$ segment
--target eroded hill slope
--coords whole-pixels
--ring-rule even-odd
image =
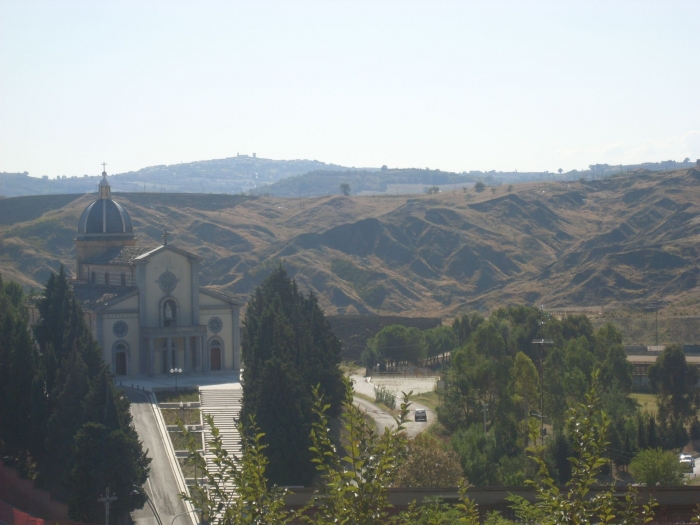
[[[474,308],[485,309],[508,303],[545,304],[549,306],[588,306],[615,303],[639,306],[654,300],[671,301],[698,296],[700,221],[700,171],[689,170],[621,177],[586,183],[532,183],[475,194],[458,191],[418,197],[327,197],[300,199],[191,194],[114,194],[130,213],[141,244],[158,244],[166,227],[175,242],[205,258],[202,280],[244,300],[272,267],[282,261],[304,290],[314,290],[327,313],[368,313],[451,316]],[[73,240],[78,217],[94,195],[69,197],[49,196],[0,200],[0,269],[4,277],[18,280],[27,286],[40,286],[61,263],[73,270]]]

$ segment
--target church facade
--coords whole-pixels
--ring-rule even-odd
[[[103,178],[99,185],[99,198],[87,207],[80,218],[76,240],[76,278],[72,281],[74,293],[81,304],[92,331],[102,350],[104,359],[116,375],[156,376],[170,373],[171,368],[181,369],[183,373],[202,373],[241,369],[239,309],[242,305],[226,295],[199,285],[200,257],[167,242],[167,232],[163,237],[163,244],[159,246],[139,246],[134,235],[132,221],[126,210],[112,199],[106,172],[102,172]]]

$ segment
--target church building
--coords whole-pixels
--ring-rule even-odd
[[[76,240],[76,278],[72,282],[75,296],[82,305],[93,333],[102,349],[104,359],[116,375],[156,376],[170,373],[170,369],[179,368],[184,373],[203,373],[228,370],[239,370],[241,365],[239,310],[242,305],[226,295],[199,285],[200,257],[169,243],[165,232],[161,246],[139,246],[134,236],[132,221],[125,208],[112,199],[106,172],[102,172],[98,198],[87,207],[79,219]]]

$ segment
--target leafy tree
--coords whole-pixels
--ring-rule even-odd
[[[513,390],[518,402],[522,405],[524,419],[529,419],[529,414],[531,407],[535,406],[538,397],[539,389],[539,379],[536,367],[528,356],[519,351],[515,358],[513,373]]]
[[[476,181],[474,188],[476,192],[483,192],[486,186],[482,181],[478,181],[477,183]]]
[[[455,318],[452,327],[457,336],[457,345],[458,347],[466,344],[470,338],[472,333],[484,320],[483,316],[477,312],[474,312],[469,315],[463,315],[462,318]]]
[[[445,355],[455,349],[457,345],[457,336],[455,332],[451,327],[441,326],[424,331],[424,335],[427,357],[433,357],[441,356],[444,358]]]
[[[494,466],[497,462],[497,445],[494,432],[490,431],[485,434],[481,425],[475,424],[465,430],[460,430],[453,434],[451,440],[451,445],[459,457],[464,474],[471,483],[477,486],[492,486],[499,485],[498,472]]]
[[[568,412],[566,422],[566,431],[570,437],[575,457],[570,459],[572,465],[571,478],[566,482],[564,490],[560,489],[549,473],[549,468],[545,460],[545,447],[536,445],[527,450],[539,466],[539,479],[530,482],[537,490],[536,501],[532,504],[521,497],[512,497],[513,507],[519,520],[540,525],[604,523],[647,523],[653,516],[654,501],[639,508],[636,504],[635,494],[632,490],[621,504],[615,497],[615,485],[608,491],[590,498],[590,490],[597,480],[602,468],[608,462],[603,456],[607,443],[605,439],[607,432],[608,420],[604,412],[600,411],[596,372],[593,386],[585,396],[585,402],[572,407]],[[536,435],[536,429],[533,429],[533,439]]]
[[[202,518],[205,522],[230,525],[283,525],[288,523],[297,515],[285,508],[285,498],[287,491],[275,486],[270,487],[267,471],[269,461],[264,452],[268,447],[262,442],[264,435],[256,424],[254,416],[250,416],[246,425],[242,420],[237,424],[242,438],[242,455],[229,455],[224,447],[220,431],[214,424],[213,415],[204,416],[211,429],[213,438],[208,444],[208,451],[214,458],[215,469],[208,469],[206,460],[199,450],[202,443],[193,436],[180,421],[179,426],[185,437],[190,460],[203,475],[203,484],[196,480],[187,493],[182,493],[180,497],[189,501],[202,512]],[[236,493],[232,494],[228,488],[233,484],[236,488]]]
[[[394,486],[399,487],[454,487],[458,485],[462,477],[462,470],[458,455],[452,450],[443,450],[441,444],[435,439],[420,433],[417,437],[408,442],[405,462],[399,467]]]
[[[700,374],[696,367],[688,365],[685,355],[680,345],[676,344],[667,346],[655,363],[647,369],[652,391],[656,394],[659,407],[659,415],[662,420],[672,417],[675,419],[693,417],[695,413],[700,397],[700,392],[696,387]]]
[[[653,486],[657,485],[668,486],[680,485],[683,478],[683,467],[679,462],[677,454],[671,451],[665,451],[659,448],[641,450],[629,464],[629,470],[632,474],[637,482],[646,484],[648,486]]]
[[[384,360],[392,364],[397,365],[402,362],[407,362],[416,363],[421,359],[425,358],[426,354],[425,340],[422,332],[418,329],[414,327],[406,327],[402,325],[394,324],[385,327],[373,337],[367,344],[373,348],[375,355],[380,356]]]
[[[439,187],[435,186],[430,186],[425,189],[425,193],[430,195],[439,193],[440,192]]]
[[[299,292],[296,284],[280,266],[256,289],[247,307],[242,340],[243,359],[246,364],[244,374],[242,419],[246,421],[253,415],[265,437],[262,443],[269,446],[270,458],[267,474],[271,483],[281,485],[308,485],[313,475],[313,467],[309,450],[313,399],[310,385],[320,385],[320,391],[329,402],[332,415],[337,416],[344,391],[340,369],[340,343],[331,331],[314,295],[304,296]]]
[[[349,183],[341,183],[340,185],[340,189],[341,193],[345,196],[349,196],[351,190],[350,185]]]
[[[223,448],[221,438],[212,418],[208,418],[214,437],[208,447],[218,468],[209,470],[203,456],[198,450],[199,444],[188,430],[181,425],[192,459],[204,473],[204,484],[195,483],[191,488],[192,495],[185,493],[180,495],[202,509],[203,519],[216,525],[266,525],[294,523],[306,523],[312,525],[350,524],[363,525],[382,525],[388,522],[388,489],[396,479],[407,445],[403,425],[409,412],[410,394],[405,394],[396,426],[379,435],[352,401],[352,383],[344,381],[345,394],[341,419],[343,440],[342,448],[330,437],[329,406],[325,401],[318,386],[314,388],[314,421],[311,433],[312,451],[319,476],[317,495],[303,508],[297,511],[288,510],[283,502],[287,491],[271,485],[267,476],[268,461],[265,455],[264,435],[251,418],[247,425],[239,424],[239,430],[244,439],[241,456],[230,456]],[[460,503],[450,508],[436,501],[418,508],[414,504],[407,510],[392,518],[391,522],[405,525],[418,523],[425,524],[447,523],[446,519],[457,520],[464,525],[478,525],[479,518],[476,506],[466,495],[467,484],[460,482]],[[225,488],[232,484],[238,488],[234,496]]]

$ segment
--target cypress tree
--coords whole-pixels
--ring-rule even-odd
[[[637,439],[639,451],[647,448],[647,440],[646,427],[645,422],[643,416],[639,415],[637,422],[638,423],[637,428]]]
[[[102,360],[101,351],[84,320],[82,309],[76,300],[61,267],[61,272],[50,277],[43,297],[37,304],[41,319],[34,329],[35,339],[39,348],[30,394],[31,404],[31,427],[30,444],[33,458],[38,462],[38,482],[49,487],[57,498],[69,502],[69,512],[74,518],[95,520],[97,491],[108,485],[118,494],[118,502],[114,507],[114,515],[122,517],[131,510],[142,507],[145,501],[141,496],[131,497],[132,484],[142,485],[148,474],[149,459],[131,424],[130,403],[113,385],[113,376]]]
[[[310,445],[309,431],[311,427],[312,387],[318,384],[331,407],[330,412],[334,415],[338,414],[344,391],[341,373],[338,366],[340,361],[340,343],[331,331],[315,296],[304,297],[286,271],[280,266],[256,289],[246,309],[245,325],[242,336],[243,360],[245,364],[243,376],[243,419],[255,416],[256,422],[265,436],[270,463],[268,470],[270,484],[283,485],[308,485],[315,471],[308,449]]]
[[[0,443],[4,444],[4,453],[14,455],[26,450],[30,438],[31,428],[30,416],[31,412],[31,391],[35,365],[34,348],[27,326],[28,319],[24,304],[24,297],[21,287],[14,282],[4,283],[0,277]]]
[[[82,426],[83,422],[83,402],[89,390],[89,383],[86,372],[87,368],[77,348],[74,347],[73,351],[67,356],[58,372],[55,399],[55,408],[49,419],[46,444],[47,462],[45,473],[52,488],[60,496],[68,497],[65,492],[71,463],[73,459],[73,440],[75,435]]]
[[[654,416],[650,415],[648,424],[647,439],[647,447],[653,449],[659,447],[659,442],[657,432],[656,420]]]

